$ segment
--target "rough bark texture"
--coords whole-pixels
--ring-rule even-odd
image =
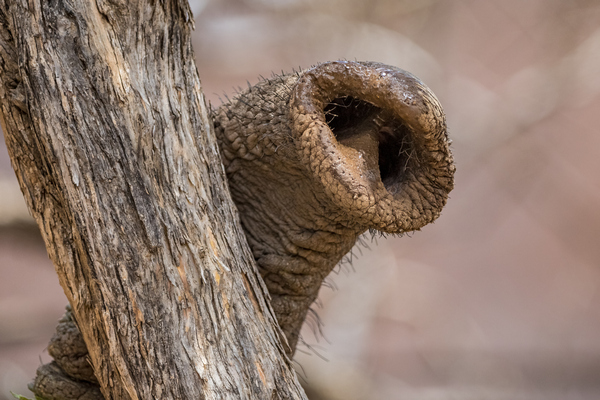
[[[180,1],[77,1],[1,0],[0,5],[0,94],[2,122],[10,155],[26,201],[37,222],[88,349],[91,364],[105,399],[199,398],[204,399],[305,399],[292,369],[262,283],[233,210],[193,58],[189,36],[192,20],[187,3]],[[55,388],[46,387],[48,398],[98,398],[93,389],[83,391],[54,379]],[[50,374],[61,375],[51,363]]]

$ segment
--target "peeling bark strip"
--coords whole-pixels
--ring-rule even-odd
[[[105,399],[305,399],[279,337],[280,333],[269,304],[265,302],[265,291],[233,209],[193,58],[190,39],[192,17],[187,2],[171,0],[162,1],[0,0],[0,110],[9,153],[26,201],[41,230],[44,240],[87,346],[95,374]],[[95,398],[92,392],[78,392],[66,382],[64,387],[53,387],[52,398],[65,398],[64,390],[79,398]]]
[[[306,71],[265,80],[241,93],[229,103],[222,105],[215,113],[215,126],[232,195],[238,209],[247,238],[272,298],[273,309],[293,351],[296,345],[300,329],[310,306],[316,298],[323,280],[354,244],[358,236],[369,228],[388,233],[401,233],[418,229],[438,218],[453,186],[454,166],[446,130],[445,116],[437,98],[419,79],[404,70],[378,63],[338,61],[321,64]]]

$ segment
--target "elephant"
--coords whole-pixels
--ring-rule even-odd
[[[365,231],[399,234],[416,230],[438,218],[453,188],[455,168],[442,107],[432,91],[413,75],[398,68],[374,62],[335,61],[320,64],[306,70],[261,80],[211,112],[231,195],[238,210],[245,234],[271,298],[271,304],[287,343],[288,356],[293,356],[299,339],[300,328],[326,277]],[[31,390],[42,398],[56,398],[56,381],[68,388],[69,398],[90,399],[102,398],[92,369],[87,360],[87,350],[71,314],[68,310],[48,348],[55,361],[39,368]]]

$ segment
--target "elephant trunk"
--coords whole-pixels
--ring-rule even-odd
[[[271,303],[293,354],[306,313],[318,294],[322,281],[354,244],[358,236],[369,228],[388,233],[401,233],[419,229],[439,216],[453,186],[454,166],[448,140],[444,113],[435,95],[417,78],[405,71],[379,63],[338,61],[321,64],[305,71],[264,80],[240,93],[231,101],[215,110],[213,117],[231,192],[249,243],[272,298]]]

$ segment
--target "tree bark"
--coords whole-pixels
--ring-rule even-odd
[[[27,204],[37,222],[88,349],[92,367],[105,399],[197,398],[208,399],[305,399],[289,359],[263,285],[232,204],[193,58],[190,37],[193,21],[187,2],[180,0],[152,1],[0,0],[0,112],[8,150]]]

